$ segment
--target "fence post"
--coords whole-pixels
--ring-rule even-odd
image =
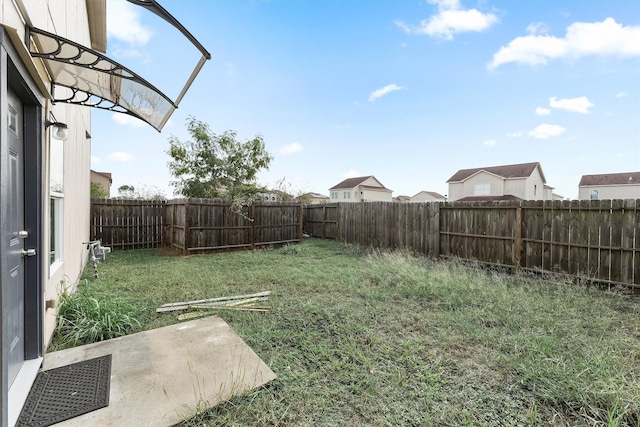
[[[521,269],[522,240],[522,210],[521,205],[516,207],[515,230],[514,242],[513,251],[514,251],[513,258],[516,269],[519,270]]]

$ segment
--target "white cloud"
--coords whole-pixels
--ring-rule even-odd
[[[558,109],[562,109],[568,111],[578,112],[584,114],[590,113],[589,108],[593,106],[594,104],[590,102],[586,96],[581,97],[568,99],[560,99],[552,96],[549,100],[550,107]]]
[[[619,24],[612,18],[607,18],[603,21],[594,23],[576,22],[567,27],[565,38],[559,38],[554,36],[533,34],[516,38],[493,55],[493,60],[488,64],[488,69],[494,69],[501,65],[512,62],[533,65],[546,65],[548,60],[562,58],[578,58],[591,55],[629,57],[640,56],[640,26],[623,26]]]
[[[496,145],[497,141],[494,139],[489,139],[491,140],[487,140],[483,141],[484,146],[493,147]]]
[[[428,19],[422,20],[418,26],[412,26],[400,21],[395,22],[398,27],[409,33],[422,35],[423,34],[448,40],[452,40],[455,33],[468,32],[477,32],[485,30],[499,21],[498,17],[490,13],[483,13],[475,9],[463,9],[460,5],[458,0],[427,0],[432,4],[438,5],[439,12]]]
[[[304,147],[300,144],[296,142],[283,146],[280,150],[280,153],[286,155],[291,154],[302,151]]]
[[[625,91],[620,91],[617,95],[616,93],[616,98],[620,98],[628,96],[628,93],[624,92]]]
[[[91,164],[96,164],[100,163],[101,159],[95,156],[91,156],[91,161],[90,159]]]
[[[566,129],[561,126],[557,125],[545,124],[541,124],[531,131],[527,133],[532,137],[539,139],[548,139],[546,138],[557,136],[563,133]]]
[[[115,113],[111,116],[113,120],[120,125],[126,126],[141,127],[145,127],[147,124],[143,121],[135,117],[128,114],[122,113]]]
[[[112,152],[108,157],[109,160],[115,162],[130,162],[134,160],[134,156],[128,153],[124,152]]]
[[[359,172],[353,169],[350,169],[349,171],[343,174],[343,177],[346,178],[350,178],[362,176]]]
[[[143,46],[149,41],[153,34],[151,30],[141,24],[139,17],[139,8],[125,1],[116,1],[110,0],[107,9],[107,36],[112,37],[133,46]]]
[[[545,116],[550,114],[551,110],[546,108],[538,107],[537,107],[535,111],[535,114],[538,115]]]
[[[405,89],[405,87],[399,86],[395,84],[391,84],[376,90],[371,93],[369,97],[369,102],[373,102],[377,99],[378,99],[387,94],[394,91],[401,90]]]
[[[547,25],[543,23],[537,22],[538,23],[533,23],[529,25],[528,25],[526,30],[528,34],[532,35],[541,34],[546,34],[550,31]]]
[[[521,137],[523,135],[523,131],[519,131],[515,132],[507,133],[506,136],[511,138],[516,137]]]

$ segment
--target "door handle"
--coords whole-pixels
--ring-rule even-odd
[[[28,257],[35,256],[36,254],[36,249],[32,249],[24,250],[24,249],[21,251],[22,257]]]

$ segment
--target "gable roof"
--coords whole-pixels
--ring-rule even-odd
[[[579,184],[579,186],[609,185],[640,185],[640,172],[629,172],[627,173],[599,174],[593,175],[583,175]]]
[[[431,196],[435,198],[438,198],[445,199],[445,196],[442,195],[436,192],[428,191],[421,191],[419,192],[413,196],[411,197],[415,197],[423,193]]]
[[[505,178],[518,178],[529,177],[536,168],[540,166],[539,162],[530,162],[532,163],[527,163],[508,165],[497,166],[468,169],[462,169],[455,173],[447,182],[456,182],[463,181],[475,174],[481,171],[484,171]],[[540,167],[540,171],[544,183],[546,181]]]
[[[369,176],[349,178],[344,180],[330,189],[330,190],[341,189],[351,189],[356,187],[360,185],[368,179],[372,178],[377,181],[380,185],[380,187],[370,186],[366,186],[366,188],[371,189],[386,189],[379,180],[377,180],[374,176]]]
[[[304,194],[303,195],[303,196],[307,196],[311,198],[320,199],[329,199],[329,197],[325,195],[318,193],[312,192],[308,192]]]

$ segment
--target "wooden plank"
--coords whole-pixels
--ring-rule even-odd
[[[634,245],[635,230],[636,220],[635,199],[623,200],[621,236],[621,248],[628,249],[633,249]],[[631,251],[621,250],[620,259],[620,272],[619,281],[625,283],[633,283],[633,263],[634,253]]]
[[[623,200],[617,199],[611,201],[611,234],[610,247],[622,247],[623,216],[624,204]],[[611,257],[610,260],[610,278],[609,280],[617,282],[622,282],[622,252],[617,250],[610,250]]]
[[[515,209],[514,236],[513,253],[512,258],[514,266],[518,269],[522,267],[522,252],[523,248],[522,235],[522,220],[522,209],[519,205]]]

